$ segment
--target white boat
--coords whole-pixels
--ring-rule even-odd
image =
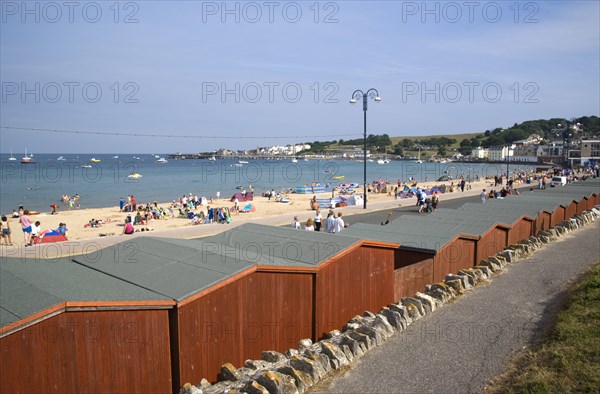
[[[128,178],[135,179],[141,178],[142,176],[141,174],[137,173],[133,173],[129,175],[128,174]]]
[[[158,155],[154,155],[155,158],[159,159],[161,157]]]
[[[244,165],[241,163],[235,163],[234,166],[238,167],[242,167]]]
[[[155,161],[158,163],[167,163],[168,161],[164,158],[159,158],[159,159]]]
[[[11,161],[15,161],[18,159],[13,156],[12,148],[10,151],[10,156],[8,160]]]
[[[366,160],[369,162],[375,162],[371,159]],[[358,160],[358,162],[362,162],[362,160]]]
[[[303,161],[308,162],[308,159],[305,158]]]
[[[26,164],[34,163],[33,162],[32,157],[27,155],[27,150],[25,150],[25,156],[21,159],[21,163]]]
[[[378,162],[377,163],[381,165],[388,164],[389,164],[389,160],[387,159],[380,159],[376,161]]]
[[[292,159],[291,161],[292,163],[296,163],[299,161],[296,159]]]
[[[113,156],[113,159],[118,159],[119,157],[120,156],[117,155]]]
[[[418,164],[422,164],[424,162],[421,159],[421,155],[420,146],[419,148],[418,157],[416,161],[414,162]]]
[[[216,161],[216,157],[215,156],[213,156],[207,159],[210,161]]]
[[[91,157],[90,162],[94,163],[98,163],[102,161],[99,159],[92,158]]]
[[[82,168],[92,168],[92,166],[88,164],[85,164],[80,167]]]
[[[248,161],[239,160],[238,163],[241,164],[248,164]]]
[[[63,156],[59,156],[57,159],[57,161],[66,161],[66,160]]]

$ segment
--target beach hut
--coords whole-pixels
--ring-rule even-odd
[[[332,329],[340,329],[354,315],[379,308],[393,301],[393,251],[377,243],[362,242],[354,238],[276,227],[246,224],[218,235],[197,240],[182,240],[155,238],[136,238],[103,251],[100,256],[75,256],[76,262],[176,300],[176,308],[170,315],[173,385],[174,390],[186,382],[196,382],[203,377],[215,381],[223,363],[230,362],[240,367],[247,358],[259,358],[263,350],[285,351],[303,338],[317,339]],[[134,250],[135,264],[128,264],[121,260],[126,256],[118,250]]]
[[[171,388],[171,361],[168,313],[175,303],[165,296],[85,267],[66,259],[47,260],[4,258],[0,267],[0,364],[2,368],[0,376],[0,393],[34,392],[76,393],[123,392],[169,392]]]
[[[356,224],[346,230],[346,234],[361,239],[378,241],[396,245],[394,265],[394,298],[399,299],[403,296],[413,295],[415,291],[423,291],[426,284],[442,281],[447,273],[455,273],[464,268],[472,268],[475,264],[476,248],[477,237],[466,234],[459,234],[458,230],[455,225],[439,226],[432,226],[427,223],[417,220],[410,223],[403,222],[401,218],[395,222],[401,224],[382,226],[363,224]]]

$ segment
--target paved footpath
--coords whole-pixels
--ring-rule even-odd
[[[552,319],[566,293],[565,288],[583,272],[600,259],[600,220],[553,242],[527,259],[509,266],[505,272],[492,278],[491,283],[476,288],[449,304],[415,322],[404,331],[390,338],[385,344],[368,352],[345,375],[334,378],[328,388],[321,387],[321,392],[342,393],[479,393],[490,379],[502,373],[513,355],[539,338],[547,322]]]

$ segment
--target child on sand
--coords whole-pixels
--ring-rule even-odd
[[[2,216],[1,219],[0,226],[1,240],[2,238],[7,246],[11,246],[12,245],[11,232],[10,225],[6,216]]]

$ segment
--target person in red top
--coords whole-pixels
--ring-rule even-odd
[[[25,246],[31,246],[31,235],[32,231],[31,222],[29,216],[29,212],[28,210],[24,210],[23,215],[20,216],[19,221],[22,227],[23,235],[24,233],[24,238]]]
[[[135,199],[132,194],[131,199],[132,211],[136,212],[135,211],[137,210],[137,203]]]

